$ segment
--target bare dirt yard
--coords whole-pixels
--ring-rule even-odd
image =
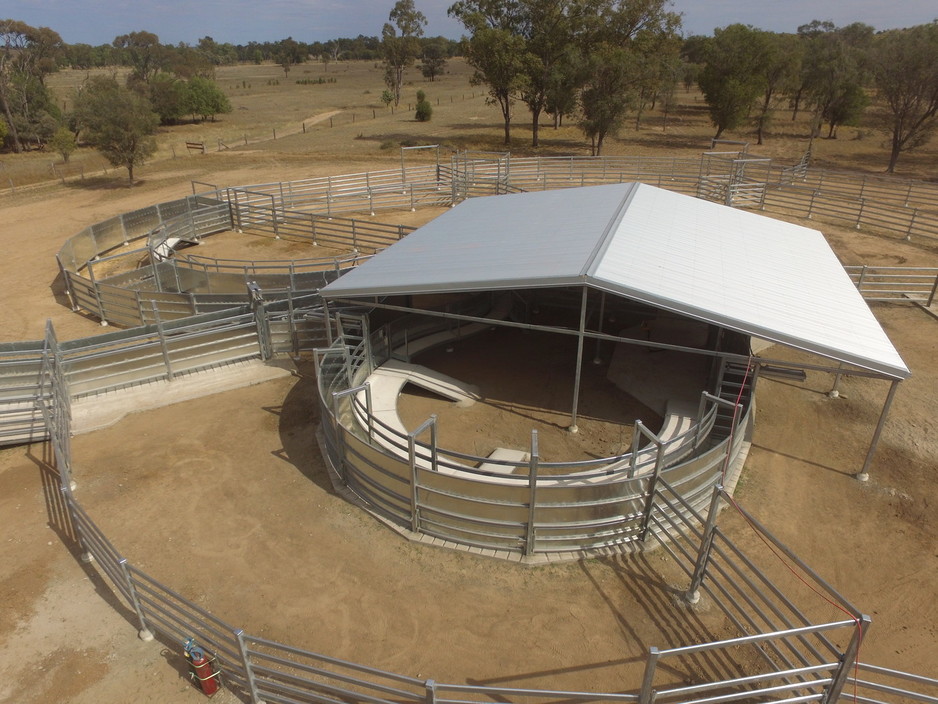
[[[635,690],[648,646],[669,647],[732,635],[705,599],[695,611],[678,605],[674,594],[686,584],[659,552],[532,569],[408,543],[333,493],[313,436],[317,418],[311,369],[301,366],[293,377],[131,415],[109,428],[72,439],[79,501],[131,563],[245,632],[406,674],[454,682],[609,691]],[[810,373],[805,384],[763,378],[759,387],[754,445],[736,496],[740,502],[874,621],[859,656],[866,662],[933,676],[938,669],[938,393],[938,320],[914,305],[875,305],[875,312],[913,373],[901,385],[867,484],[852,478],[863,462],[888,384],[846,378],[839,399],[829,399],[830,377]],[[134,616],[119,602],[92,566],[82,564],[61,520],[42,444],[0,450],[0,702],[148,702],[172,704],[202,700],[186,679],[184,663],[176,647],[137,640]],[[379,149],[383,139],[398,139],[398,126],[385,125],[345,154],[286,151],[283,138],[269,150],[230,151],[152,164],[132,190],[113,177],[25,189],[0,197],[1,340],[39,339],[48,317],[64,339],[98,334],[98,323],[68,309],[53,256],[65,238],[92,223],[134,208],[180,197],[190,191],[190,179],[230,186],[393,167],[400,154]],[[935,248],[816,223],[845,263],[938,265]],[[480,410],[479,426],[527,438],[532,420],[507,397],[505,405]],[[602,390],[594,409],[596,445],[576,449],[588,453],[617,443],[606,408],[629,400]],[[707,146],[698,133],[672,134],[657,148],[691,157]],[[765,559],[764,547],[739,518],[728,512],[722,521],[737,541]],[[271,245],[245,242],[219,246],[217,257],[270,250]],[[430,409],[417,397],[412,405],[414,419]],[[400,222],[405,218],[378,213],[377,221]],[[240,701],[225,690],[214,701]],[[796,596],[808,605],[815,597],[808,592]],[[798,354],[773,348],[773,357]],[[486,129],[498,131],[488,113]]]

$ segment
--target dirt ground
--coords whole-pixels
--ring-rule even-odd
[[[634,690],[648,646],[669,647],[731,634],[705,601],[696,613],[674,605],[673,590],[684,583],[659,553],[531,569],[407,543],[333,493],[312,435],[317,419],[309,369],[292,377],[130,416],[108,429],[73,439],[78,498],[125,557],[146,572],[245,632],[402,673],[445,681],[595,690]],[[938,465],[938,320],[912,305],[876,305],[875,312],[914,374],[900,388],[867,484],[851,478],[861,465],[889,385],[846,378],[838,400],[827,398],[831,378],[811,374],[805,384],[763,379],[758,393],[755,441],[737,495],[741,503],[855,604],[874,618],[861,650],[862,661],[933,676],[938,669],[938,534],[936,472]],[[184,678],[181,654],[163,644],[138,641],[133,620],[94,571],[69,551],[40,444],[0,451],[0,702],[194,702],[202,699]],[[138,188],[35,189],[0,202],[3,217],[0,301],[2,340],[38,339],[49,317],[63,339],[98,334],[100,325],[66,308],[53,255],[66,237],[108,216],[186,194],[190,177],[229,185],[367,169],[367,164],[321,165],[281,159],[240,161],[222,157],[193,169],[154,172]],[[822,226],[845,263],[938,265],[938,255],[925,247]],[[513,407],[497,420],[498,432],[528,438],[531,419]],[[761,556],[763,547],[736,516],[727,513],[723,523],[739,542]],[[614,444],[602,411],[591,408],[601,445]],[[215,701],[238,701],[226,690]],[[773,357],[797,354],[773,348]]]

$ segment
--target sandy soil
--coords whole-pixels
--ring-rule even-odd
[[[409,544],[333,494],[311,434],[316,421],[312,382],[305,368],[297,376],[133,416],[106,430],[74,438],[75,472],[83,505],[131,562],[233,625],[251,633],[416,676],[484,684],[587,689],[634,689],[648,646],[672,646],[730,634],[706,603],[697,613],[675,606],[671,587],[684,585],[660,554],[529,569]],[[867,485],[851,478],[862,464],[888,384],[845,379],[839,400],[827,398],[830,378],[812,374],[804,385],[764,379],[759,390],[755,443],[738,492],[740,501],[875,622],[860,655],[864,661],[929,675],[938,670],[938,524],[937,519],[938,321],[914,306],[880,305],[874,310],[914,374],[900,389]],[[194,702],[202,699],[184,679],[181,655],[163,644],[137,641],[132,615],[116,601],[95,571],[71,554],[41,447],[0,449],[0,702]],[[0,335],[6,340],[39,339],[46,318],[53,318],[62,339],[97,334],[99,325],[69,311],[57,287],[54,254],[65,237],[109,215],[185,194],[189,177],[206,180],[205,170],[156,173],[136,189],[40,189],[0,202],[4,218]],[[831,229],[830,238],[847,263],[938,265],[938,254],[913,244]],[[312,175],[318,167],[273,163],[226,163],[211,182],[235,184]],[[498,420],[499,432],[528,437],[531,419],[512,409]],[[728,513],[723,525],[757,554],[762,547],[737,518]],[[612,442],[601,405],[587,414],[596,421],[600,447]],[[214,701],[237,702],[228,691]]]

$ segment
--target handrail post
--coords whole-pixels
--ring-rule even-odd
[[[537,483],[539,458],[538,439],[538,433],[537,429],[532,429],[531,434],[531,446],[529,462],[529,494],[528,517],[526,528],[524,551],[524,555],[528,556],[533,554],[535,550],[535,523],[537,499]]]
[[[437,467],[436,444],[436,426],[437,414],[431,414],[428,419],[417,428],[409,433],[407,437],[408,443],[408,457],[411,470],[411,530],[415,533],[419,533],[420,524],[418,472],[416,446],[416,437],[429,428],[431,433],[431,469],[436,471]]]
[[[139,601],[135,587],[131,579],[126,558],[122,558],[119,563],[130,597],[132,605],[137,616],[140,627],[138,634],[139,638],[147,643],[155,639],[152,633],[148,628]]]
[[[651,646],[649,649],[642,685],[638,700],[639,704],[650,704],[654,697],[654,693],[652,688],[657,664],[659,657],[659,651],[657,647]]]
[[[234,634],[236,638],[243,665],[244,666],[245,676],[252,704],[264,704],[263,700],[261,700],[258,692],[250,658],[248,650],[245,643],[243,629],[238,629]]]
[[[631,452],[629,476],[630,478],[634,476],[636,471],[639,448],[639,440],[641,436],[644,425],[640,419],[637,419],[633,427],[633,434],[631,448]]]
[[[706,574],[706,569],[709,564],[720,499],[723,491],[722,485],[718,484],[714,486],[708,514],[693,573],[690,584],[685,594],[685,600],[691,604],[698,604],[700,597],[699,589]]]
[[[344,428],[340,420],[339,411],[339,401],[343,392],[333,392],[332,396],[333,400],[333,426],[335,434],[337,456],[333,462],[334,467],[346,488],[348,485],[348,479],[345,464],[345,456],[346,452],[345,445]]]
[[[653,474],[648,485],[646,503],[643,519],[642,528],[639,540],[644,543],[648,536],[651,514],[654,508],[654,499],[656,491],[658,479],[663,465],[664,459],[663,443],[654,435],[647,431],[653,441],[656,448],[656,459]]]
[[[368,437],[370,442],[374,442],[373,404],[371,386],[370,382],[366,381],[364,384],[366,400]]]

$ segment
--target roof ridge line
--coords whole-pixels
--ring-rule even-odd
[[[626,182],[630,187],[622,199],[614,215],[610,220],[594,248],[586,260],[584,267],[580,273],[580,277],[589,277],[594,273],[597,262],[601,261],[602,255],[609,247],[612,237],[617,230],[628,209],[630,203],[638,189],[642,184],[638,181]]]

